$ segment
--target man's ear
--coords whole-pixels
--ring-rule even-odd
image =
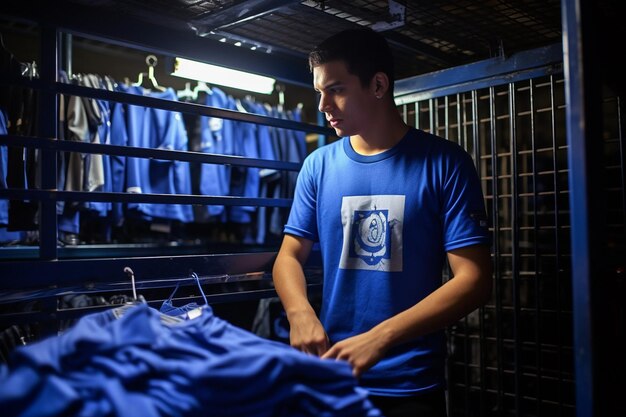
[[[389,88],[389,79],[387,75],[383,72],[377,72],[373,77],[371,85],[372,91],[377,98],[382,98],[387,92]]]

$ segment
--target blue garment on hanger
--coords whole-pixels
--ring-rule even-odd
[[[160,312],[143,304],[129,307],[119,319],[111,310],[85,316],[63,334],[14,350],[7,366],[0,364],[0,407],[6,416],[31,416],[46,417],[72,415],[77,416],[190,416],[209,415],[214,417],[325,416],[380,416],[380,412],[370,402],[365,391],[358,387],[347,362],[321,359],[298,351],[285,344],[264,339],[232,325],[213,315],[210,306],[196,319],[168,324],[162,320]]]
[[[180,113],[157,109],[128,105],[126,109],[126,130],[129,146],[148,148],[172,150],[187,150],[187,135]],[[139,193],[176,194],[191,194],[191,182],[188,162],[142,158],[127,157],[126,162],[126,191]],[[193,220],[193,214],[190,205],[168,204],[134,204],[129,203],[127,207],[138,211],[145,218],[149,220],[157,218],[189,222]],[[171,100],[177,100],[175,91],[170,88],[163,92],[147,92],[142,87],[134,86],[120,86],[121,90],[129,93]]]
[[[95,98],[94,103],[98,106],[101,122],[98,126],[97,133],[100,144],[110,144],[111,116],[110,102],[103,100],[96,100]],[[101,155],[102,161],[104,182],[95,191],[112,192],[111,179],[111,163],[109,155]],[[89,209],[95,211],[99,217],[107,217],[112,208],[112,203],[108,202],[89,202]],[[99,78],[93,75],[86,75],[92,79],[94,88],[105,88],[105,86]]]
[[[8,214],[9,200],[4,199],[0,199],[0,242],[6,242],[16,240],[20,240],[23,236],[23,232],[8,232],[4,226],[8,224]],[[6,180],[8,159],[8,151],[6,146],[0,146],[0,188],[7,188]],[[0,135],[7,135],[7,124],[4,112],[0,111]]]
[[[259,197],[259,187],[260,181],[259,172],[259,168],[253,167],[233,167],[231,173],[231,190],[230,195],[240,197],[255,198]],[[256,134],[257,125],[238,121],[234,123],[234,151],[235,155],[256,159],[260,158],[260,154]],[[256,211],[256,206],[230,206],[228,219],[233,222],[242,224],[251,222],[251,213]],[[229,97],[229,110],[238,111],[234,97]]]
[[[122,146],[128,145],[128,131],[126,119],[127,108],[123,103],[112,103],[110,139],[111,145]],[[126,156],[110,155],[111,177],[111,192],[126,192],[125,182],[126,164],[127,160]],[[113,226],[118,227],[122,225],[124,221],[124,204],[119,202],[114,202],[112,205],[112,222]],[[126,88],[119,84],[117,87],[118,91],[126,92]]]
[[[259,157],[266,160],[278,160],[271,142],[272,142],[269,126],[258,124],[260,125],[255,125],[255,131]],[[250,100],[243,100],[242,103],[249,112],[265,116],[269,115],[262,104],[254,102]]]
[[[72,233],[77,234],[80,230],[80,213],[78,209],[78,203],[74,202],[56,201],[57,215],[57,227],[59,232]],[[57,135],[57,140],[62,141],[68,141],[73,134],[69,128],[68,117],[68,109],[70,100],[70,96],[66,95],[59,95],[59,101]],[[57,189],[67,191],[66,187],[68,176],[68,165],[72,158],[70,152],[57,152]],[[66,72],[60,69],[59,74],[59,81],[63,83],[70,84],[71,82]]]
[[[217,118],[213,117],[201,116],[199,120],[200,125],[201,145],[201,152],[222,155],[234,155],[233,134],[233,122],[230,120]],[[216,196],[226,196],[230,194],[230,189],[231,167],[228,165],[203,163],[200,172],[200,183],[199,187],[201,195]],[[212,93],[206,95],[205,103],[207,106],[225,109],[228,109],[228,97],[223,91],[213,86]],[[205,207],[210,216],[221,216],[224,212],[224,206],[220,205],[209,205]]]
[[[8,158],[8,150],[6,146],[2,145],[0,148],[0,188],[5,189],[7,188],[6,178],[7,174]],[[8,224],[8,200],[0,199],[0,225],[4,225]],[[4,112],[0,110],[0,135],[5,135],[8,133],[7,128],[7,124]]]
[[[304,131],[292,130],[292,134],[295,145],[295,149],[298,156],[298,161],[303,162],[307,155],[306,134]],[[287,117],[291,120],[299,122],[303,121],[302,120],[302,111],[298,106],[296,108],[287,112]]]
[[[278,156],[275,149],[275,145],[272,133],[272,128],[274,131],[277,129],[262,125],[256,125],[256,139],[260,158],[266,160],[277,160]],[[264,198],[269,198],[269,183],[276,183],[281,174],[279,170],[269,169],[259,169],[259,197]],[[255,241],[258,245],[265,243],[267,215],[268,208],[264,206],[260,206],[257,210],[257,227]],[[268,113],[263,105],[246,99],[243,103],[247,111],[268,117]]]

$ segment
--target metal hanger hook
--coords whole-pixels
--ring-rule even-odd
[[[136,291],[135,278],[133,270],[130,267],[126,266],[123,270],[131,279],[131,283],[132,287],[133,295],[134,300],[137,300],[137,295]]]
[[[155,55],[149,54],[151,55],[147,55],[145,60],[146,64],[150,67],[154,67],[157,65],[158,61],[157,57]]]

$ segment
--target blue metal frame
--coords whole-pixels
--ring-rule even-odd
[[[399,105],[466,91],[494,86],[531,78],[562,72],[563,55],[560,43],[549,46],[522,52],[506,57],[493,58],[466,65],[456,67],[396,81],[394,90],[395,102]]]
[[[324,135],[334,135],[334,130],[323,126],[249,113],[241,112],[214,107],[153,97],[81,86],[56,82],[49,82],[35,79],[31,80],[20,78],[5,78],[0,80],[0,84],[11,84],[34,88],[47,93],[51,92],[63,94],[117,102],[134,105],[205,116],[239,121],[293,130],[317,133]],[[57,136],[55,134],[49,137]]]
[[[38,311],[0,313],[0,326],[36,322],[45,323],[74,318],[111,307],[107,306],[67,309],[59,310],[55,299],[66,294],[130,294],[133,289],[125,267],[131,268],[135,276],[135,286],[138,291],[173,287],[179,284],[184,286],[195,285],[195,280],[190,277],[192,272],[197,273],[203,286],[208,289],[212,285],[219,285],[218,290],[207,290],[207,299],[210,304],[217,303],[247,301],[277,295],[271,283],[270,272],[276,252],[259,252],[240,254],[176,256],[96,259],[28,262],[0,262],[0,276],[21,278],[2,281],[3,290],[0,294],[0,303],[6,304],[26,300],[39,300],[42,308]],[[317,292],[322,288],[318,278],[320,257],[312,256],[305,267],[309,274],[308,291]],[[198,297],[182,297],[175,300],[182,302],[203,301]],[[158,308],[163,300],[149,299],[148,304]]]
[[[70,151],[173,160],[179,160],[296,171],[300,168],[299,164],[233,156],[205,154],[200,153],[70,142],[53,140],[56,136],[57,127],[56,110],[58,94],[79,96],[220,118],[308,132],[318,132],[322,137],[335,134],[331,129],[316,125],[188,103],[60,83],[57,81],[62,40],[62,33],[50,22],[59,23],[73,33],[83,33],[75,27],[84,28],[89,34],[98,33],[99,26],[86,28],[83,21],[74,21],[74,13],[68,20],[52,18],[41,11],[21,10],[19,6],[12,4],[8,11],[24,15],[30,20],[34,17],[40,21],[42,29],[41,43],[42,54],[41,79],[1,79],[0,83],[21,85],[40,90],[42,97],[40,113],[40,135],[45,138],[0,136],[0,143],[42,148],[42,190],[0,190],[0,197],[41,201],[40,220],[40,259],[53,260],[58,259],[56,201],[100,201],[186,204],[250,205],[272,207],[288,207],[292,202],[288,199],[252,198],[209,196],[157,195],[114,193],[65,192],[56,190],[55,174],[49,175],[44,173],[56,173],[56,151]],[[116,43],[121,39],[123,44],[136,41],[149,50],[156,47],[159,53],[168,51],[159,30],[158,41],[148,35],[156,35],[155,29],[148,25],[143,36],[133,37],[124,32],[105,32],[107,42]],[[181,45],[189,44],[180,40],[186,38],[184,33],[171,37],[177,40],[174,50],[178,56]],[[121,25],[127,28],[132,27],[135,34],[143,32],[134,25]],[[224,45],[220,44],[221,52],[219,56],[224,56]],[[208,45],[204,44],[199,50],[206,51]],[[116,24],[121,24],[117,15]],[[274,65],[278,61],[273,57]]]
[[[116,202],[162,204],[187,204],[210,205],[241,206],[248,206],[253,205],[271,207],[290,207],[292,199],[276,198],[256,198],[221,196],[207,196],[172,194],[151,194],[129,193],[95,192],[84,192],[32,189],[34,190],[14,189],[9,189],[0,190],[0,198],[20,199],[45,202],[56,201],[97,202]]]
[[[598,325],[601,318],[602,301],[600,294],[608,286],[603,255],[605,222],[606,217],[602,207],[604,199],[603,166],[602,159],[603,145],[596,139],[601,138],[602,86],[598,74],[597,44],[592,41],[596,31],[594,25],[594,2],[587,0],[561,0],[562,12],[567,113],[566,118],[568,145],[571,233],[572,292],[573,296],[575,369],[576,379],[576,415],[582,417],[607,415],[603,411],[609,402],[617,400],[608,397],[603,380],[601,364],[610,359],[601,357],[606,342],[604,335],[607,330],[603,330]]]
[[[32,147],[52,151],[64,151],[134,157],[159,159],[218,164],[226,164],[234,166],[266,168],[293,171],[297,171],[302,167],[299,163],[260,159],[237,156],[205,153],[199,152],[158,149],[79,142],[33,137],[8,135],[0,135],[0,144],[16,146]]]
[[[225,9],[204,14],[194,19],[191,23],[194,27],[197,34],[201,36],[206,35],[215,30],[233,26],[270,13],[282,7],[301,2],[298,0],[249,0],[237,3]]]
[[[55,28],[44,24],[41,29],[41,48],[40,77],[43,83],[52,83],[58,80],[58,65],[60,36]],[[39,223],[47,226],[40,228],[40,258],[49,260],[57,258],[57,225],[56,202],[52,200],[41,201],[39,213]],[[50,91],[41,91],[38,102],[39,134],[45,137],[57,137],[57,94]],[[42,150],[40,154],[41,169],[39,173],[41,188],[46,189],[53,189],[57,188],[56,175],[49,175],[57,172],[57,153],[50,150]]]
[[[79,96],[220,118],[327,135],[335,133],[330,129],[316,125],[193,104],[59,83],[57,77],[59,66],[59,54],[63,35],[52,23],[58,20],[38,15],[42,22],[40,79],[1,79],[0,83],[21,85],[39,90],[42,98],[40,106],[40,137],[18,137],[7,135],[0,137],[0,143],[42,149],[42,189],[21,190],[11,189],[0,190],[0,197],[40,201],[40,243],[38,260],[5,261],[0,263],[0,277],[21,276],[19,280],[12,279],[2,281],[3,291],[55,287],[60,291],[70,285],[77,285],[85,290],[85,282],[101,281],[113,285],[127,284],[127,278],[122,273],[122,265],[131,266],[139,276],[170,282],[188,276],[188,271],[194,270],[203,275],[228,274],[230,280],[238,272],[269,271],[275,253],[253,253],[222,255],[185,255],[132,258],[126,255],[122,258],[96,258],[77,260],[68,259],[58,260],[56,201],[86,201],[131,202],[240,206],[247,205],[274,207],[290,207],[291,199],[251,198],[214,196],[71,192],[55,190],[56,154],[61,151],[80,152],[234,165],[238,166],[267,168],[298,172],[301,164],[224,155],[61,141],[55,140],[57,129],[57,94]],[[123,44],[139,40],[148,44],[147,50],[167,51],[168,44],[177,55],[200,59],[209,49],[210,41],[195,38],[192,42],[185,43],[175,36],[176,42],[165,43],[160,30],[157,42],[153,28],[147,27],[142,36],[132,37],[143,32],[134,26],[116,22],[126,28],[120,32],[114,29],[107,38],[108,43],[113,39],[121,39]],[[273,289],[249,294],[221,294],[217,299],[234,301],[241,297],[257,297],[274,295]],[[70,33],[84,33],[76,27],[98,34],[98,28],[78,21],[72,21],[65,27],[74,28]],[[186,55],[182,49],[192,44],[198,46],[201,55]],[[54,301],[46,302],[44,316],[55,315]],[[268,57],[274,65],[283,65],[274,57]],[[41,294],[51,301],[57,295]],[[25,11],[27,17],[41,11]],[[220,56],[224,56],[224,45],[220,45]],[[133,36],[126,33],[132,26]],[[37,317],[28,314],[29,321]],[[245,61],[237,54],[238,62]],[[146,285],[164,285],[153,282]],[[11,319],[3,316],[0,320]]]
[[[163,256],[149,257],[66,260],[56,262],[36,261],[30,262],[12,261],[0,262],[0,276],[5,277],[19,275],[20,279],[2,279],[2,286],[5,293],[2,297],[6,297],[6,292],[21,290],[31,290],[42,288],[59,292],[61,287],[92,287],[96,283],[128,286],[130,281],[123,268],[129,267],[133,270],[138,283],[147,280],[169,280],[179,278],[188,279],[192,271],[204,277],[244,275],[253,272],[269,272],[276,252],[216,255]]]

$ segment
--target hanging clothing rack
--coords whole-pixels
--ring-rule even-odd
[[[10,145],[43,150],[42,168],[45,180],[40,189],[0,189],[0,198],[43,202],[41,208],[39,249],[28,249],[29,259],[0,262],[0,276],[11,276],[18,270],[22,278],[3,287],[9,293],[38,294],[42,307],[41,311],[0,314],[0,321],[5,324],[15,321],[43,320],[48,323],[58,320],[59,314],[76,315],[84,314],[90,309],[58,312],[56,299],[66,290],[89,290],[90,283],[99,283],[95,288],[105,288],[120,281],[121,262],[140,276],[156,277],[140,285],[157,288],[163,285],[173,286],[180,280],[172,277],[181,276],[179,265],[183,264],[204,276],[222,277],[224,282],[217,282],[217,277],[212,284],[229,286],[210,296],[214,302],[226,302],[271,296],[275,294],[271,288],[261,288],[255,291],[243,291],[234,284],[242,280],[264,282],[260,275],[251,280],[249,273],[255,271],[269,272],[274,253],[257,254],[253,253],[227,254],[211,257],[203,255],[151,256],[143,258],[107,258],[106,250],[100,250],[98,256],[85,259],[60,259],[59,254],[68,251],[57,246],[57,224],[56,203],[60,201],[85,201],[122,202],[243,206],[289,207],[289,199],[208,196],[67,191],[59,191],[52,181],[56,175],[55,154],[59,152],[74,152],[167,160],[193,161],[203,163],[297,171],[300,164],[235,156],[79,142],[74,142],[52,139],[58,130],[57,114],[49,111],[42,112],[40,127],[47,135],[35,136],[0,135],[0,145]],[[41,77],[32,79],[4,78],[0,83],[14,84],[40,91],[43,97],[41,106],[56,108],[57,95],[76,96],[178,112],[245,122],[280,128],[329,134],[330,130],[320,126],[262,115],[126,93],[59,82],[59,64],[49,52],[60,49],[60,29],[48,26],[42,30],[44,57],[39,66]],[[149,54],[146,58],[147,72],[139,73],[138,82],[150,81],[154,89],[159,85],[154,74],[157,58]],[[51,286],[55,288],[47,293],[37,292]],[[96,253],[87,248],[85,252]]]

